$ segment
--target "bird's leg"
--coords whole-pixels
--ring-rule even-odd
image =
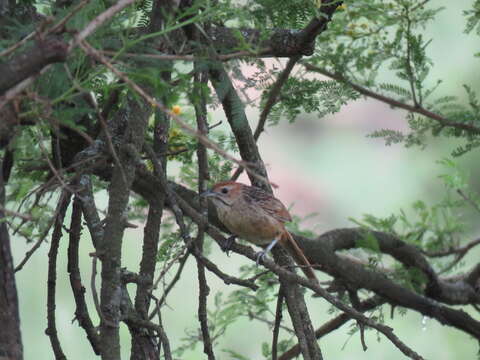
[[[278,242],[279,238],[275,238],[264,250],[260,251],[257,255],[256,263],[258,267],[258,265],[261,259],[262,261],[264,257],[265,257],[276,244]]]
[[[236,235],[231,235],[231,236],[226,239],[226,240],[221,246],[222,251],[226,252],[227,255],[229,255],[229,252],[236,239]]]

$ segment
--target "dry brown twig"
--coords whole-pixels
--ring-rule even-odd
[[[15,211],[9,210],[0,205],[0,211],[5,213],[8,216],[16,217],[21,218],[21,219],[27,221],[31,221],[35,219],[30,215],[25,214]]]
[[[112,6],[100,14],[84,27],[85,28],[81,31],[70,41],[68,51],[70,52],[83,41],[94,32],[107,21],[115,15],[126,7],[133,3],[136,0],[120,0]]]
[[[97,265],[97,259],[98,257],[96,253],[91,253],[90,255],[92,258],[92,268],[90,282],[90,289],[91,287],[93,301],[98,315],[102,318],[102,314],[98,294],[96,287]]]
[[[70,53],[77,46],[79,42],[83,40],[94,32],[99,27],[121,10],[135,1],[133,0],[120,0],[114,5],[99,15],[88,24],[69,44],[67,53]],[[46,66],[36,74],[22,81],[4,93],[4,95],[0,97],[0,110],[20,93],[32,84],[36,78],[45,73],[51,66],[51,64]]]
[[[134,53],[125,52],[120,54],[120,56],[131,57],[150,58],[148,59],[165,60],[194,61],[199,59],[197,55],[185,55],[163,54]],[[256,52],[245,50],[223,55],[219,54],[215,56],[215,60],[225,61],[247,57],[260,57],[272,50],[270,48],[266,48]],[[117,56],[118,52],[108,50],[104,50],[100,52],[105,55],[112,56]]]
[[[54,33],[62,27],[80,10],[91,0],[83,0],[77,5],[63,18],[56,24],[54,26],[43,31],[43,28],[48,24],[52,22],[52,18],[50,16],[44,20],[45,24],[42,24],[36,29],[22,39],[0,53],[0,58],[7,56],[23,45],[31,39],[37,36],[43,38],[49,34]]]
[[[105,65],[105,66],[126,83],[136,92],[151,104],[151,106],[157,108],[172,117],[173,120],[184,130],[195,137],[205,146],[211,149],[219,154],[223,157],[235,163],[260,180],[269,183],[274,187],[278,187],[278,186],[256,172],[253,165],[242,160],[236,158],[226,152],[217,144],[186,123],[181,117],[171,112],[171,110],[166,107],[144,91],[143,89],[122,72],[115,68],[111,62],[107,59],[97,50],[91,46],[85,41],[83,41],[78,44],[86,53]]]

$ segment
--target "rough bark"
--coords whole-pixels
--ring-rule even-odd
[[[0,72],[2,76],[0,80],[0,95],[17,84],[31,76],[37,74],[47,65],[52,63],[65,61],[67,56],[67,44],[58,38],[52,37],[36,42],[32,47],[17,55],[7,62],[0,65]]]
[[[101,306],[100,346],[103,360],[115,360],[120,359],[120,349],[119,326],[121,318],[120,310],[122,298],[121,268],[122,248],[122,243],[126,220],[125,216],[129,199],[130,187],[135,176],[135,170],[139,152],[143,144],[145,130],[149,113],[147,104],[140,104],[130,98],[127,109],[119,111],[118,116],[123,117],[128,124],[123,138],[123,142],[118,151],[119,163],[114,166],[113,173],[109,188],[109,196],[108,211],[102,243],[98,245],[99,256],[102,263],[102,283],[100,300]]]
[[[10,238],[4,211],[0,209],[0,310],[0,359],[19,360],[23,359],[23,351],[20,327],[20,322],[17,291],[14,273],[13,259],[11,251]],[[3,210],[5,203],[5,180],[3,163],[7,160],[4,158],[0,167],[0,205]]]

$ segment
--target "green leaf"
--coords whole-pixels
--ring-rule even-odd
[[[373,251],[373,252],[378,253],[380,252],[380,249],[378,241],[374,235],[370,232],[366,232],[365,235],[356,241],[356,246],[362,248]]]

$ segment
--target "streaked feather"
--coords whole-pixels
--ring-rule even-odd
[[[258,187],[248,186],[244,185],[242,188],[242,192],[246,201],[252,203],[257,204],[265,211],[272,216],[277,220],[283,222],[288,222],[292,220],[290,215],[288,211],[282,203],[277,199],[270,194]]]

